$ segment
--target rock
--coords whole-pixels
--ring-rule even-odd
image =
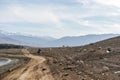
[[[96,52],[96,50],[95,49],[91,49],[90,52]]]
[[[59,65],[64,65],[61,63],[59,63]]]
[[[109,67],[105,66],[104,65],[103,70],[108,71],[109,69]]]
[[[120,74],[120,71],[115,71],[117,72],[113,72],[116,74]]]
[[[62,68],[65,70],[70,70],[76,67],[74,66],[69,66]]]
[[[84,80],[86,80],[86,78],[81,79]]]
[[[107,50],[106,53],[110,53],[111,52]]]
[[[112,51],[112,49],[110,48],[106,49],[109,51]]]
[[[102,73],[102,75],[105,75],[105,73]]]
[[[111,48],[107,48],[106,54],[107,53],[109,53],[113,50]]]
[[[90,72],[90,74],[93,74],[93,72]]]
[[[70,74],[67,73],[65,73],[61,76],[68,76]]]
[[[59,63],[57,61],[53,61],[54,64]]]
[[[80,63],[84,64],[84,61],[80,60]]]
[[[83,72],[77,72],[77,75],[79,75]]]
[[[41,70],[44,71],[48,69],[44,68]]]
[[[86,50],[88,49],[83,49],[84,52],[88,51]]]
[[[103,47],[98,47],[99,50],[103,49],[101,48]]]

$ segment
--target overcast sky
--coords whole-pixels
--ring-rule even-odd
[[[76,36],[90,34],[94,34],[113,33],[119,33],[120,35],[120,1],[118,0],[0,0],[0,30],[1,30],[14,33],[29,34],[37,36],[50,36],[54,37],[71,36]]]

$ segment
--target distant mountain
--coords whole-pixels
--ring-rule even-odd
[[[7,36],[6,34],[0,33],[0,43],[6,43],[10,44],[8,43],[13,44],[19,44],[21,42],[19,41],[18,41]]]
[[[50,41],[55,40],[55,38],[49,37],[44,36],[46,37],[39,37],[28,35],[23,35],[15,33],[11,33],[3,32],[1,30],[0,35],[0,41],[1,45],[3,43],[11,44],[24,45],[31,46],[40,47],[44,46],[44,44]]]
[[[8,35],[8,37],[9,37],[16,40],[24,43],[24,45],[33,46],[42,46],[49,41],[56,40],[54,38],[50,37],[42,37],[28,36],[23,35],[11,34],[13,35]]]
[[[67,46],[79,46],[88,44],[92,43],[106,39],[114,37],[119,36],[119,34],[106,34],[96,35],[92,34],[94,35],[79,36],[67,37],[65,37],[51,41],[46,44],[46,45],[51,47],[55,47],[64,46],[62,45]]]
[[[12,44],[23,45],[37,47],[59,47],[64,45],[65,46],[79,46],[88,44],[92,43],[106,39],[114,37],[119,36],[119,34],[106,34],[96,35],[92,34],[94,35],[79,36],[65,37],[58,39],[57,39],[50,37],[41,37],[29,36],[17,34],[13,34],[5,33],[0,32],[0,41],[1,45],[3,43]]]

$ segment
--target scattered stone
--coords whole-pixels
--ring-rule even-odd
[[[106,53],[110,53],[111,52],[107,50]]]
[[[104,65],[103,70],[108,71],[109,69],[109,67],[105,66]]]
[[[96,52],[96,50],[95,49],[91,49],[90,52]]]
[[[84,64],[84,61],[80,60],[80,63]]]
[[[59,63],[59,65],[64,65],[61,63]]]
[[[102,75],[105,75],[105,73],[102,73]]]
[[[11,72],[13,70],[9,69],[8,68],[8,72]]]
[[[106,75],[108,76],[110,74],[107,73]]]
[[[83,72],[77,72],[77,75],[79,75]]]
[[[61,76],[68,76],[70,74],[67,73],[65,73]]]
[[[109,51],[112,51],[111,48],[106,49]]]
[[[88,51],[86,50],[88,49],[83,49],[84,52]]]
[[[101,48],[103,47],[98,47],[99,50],[103,49]]]
[[[111,48],[107,48],[107,49],[106,53],[110,53],[112,51]]]
[[[115,71],[117,72],[113,72],[116,74],[120,74],[120,71]]]
[[[93,74],[93,72],[90,72],[90,74]]]
[[[70,70],[74,68],[74,66],[68,66],[63,68],[65,70]]]
[[[53,61],[54,64],[58,63],[56,62],[58,61]]]
[[[108,60],[108,58],[104,58],[104,60]]]
[[[41,70],[44,71],[48,69],[44,68]]]

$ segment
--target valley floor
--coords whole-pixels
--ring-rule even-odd
[[[30,52],[26,49],[23,49],[22,52],[23,52],[25,57],[29,57],[31,60],[25,65],[15,70],[2,79],[3,80],[54,80],[53,76],[52,76],[49,68],[45,63],[46,59],[44,57],[36,56],[33,55],[29,53]]]
[[[120,80],[120,37],[116,37],[118,38],[114,38],[106,40],[100,42],[94,43],[88,45],[77,47],[68,47],[48,48],[34,48],[26,47],[19,49],[6,49],[0,50],[0,56],[6,56],[19,58],[21,59],[22,58],[23,60],[20,65],[23,65],[18,67],[17,68],[8,70],[7,74],[3,75],[4,76],[0,75],[1,79],[0,80]],[[1,67],[0,71],[3,70]]]

